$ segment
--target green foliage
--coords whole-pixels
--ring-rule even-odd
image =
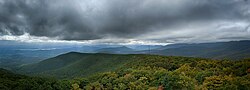
[[[250,87],[250,75],[248,71],[250,67],[250,60],[233,61],[225,60],[220,61],[218,60],[214,60],[199,58],[177,57],[170,56],[170,57],[161,56],[153,55],[134,55],[132,61],[126,64],[122,67],[117,69],[116,71],[96,74],[86,78],[88,82],[84,81],[83,80],[85,87],[82,88],[89,90],[94,89],[108,90],[112,89],[117,90],[129,90],[127,89],[136,90],[144,90],[148,89],[151,90],[155,90],[160,87],[162,87],[166,90],[191,90],[198,89],[196,90],[218,89],[229,90],[227,89],[234,90],[248,90]]]
[[[167,87],[165,89],[169,90],[178,89],[186,89],[190,90],[195,88],[195,80],[187,76],[179,75],[175,75],[172,74],[165,76],[165,78],[163,82],[162,81],[163,85],[163,86]]]

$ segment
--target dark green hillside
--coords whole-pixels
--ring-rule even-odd
[[[5,70],[0,68],[0,90],[69,90],[70,88],[70,83],[67,81],[58,81],[54,79],[43,78],[35,77],[30,77],[22,75],[12,73],[12,72]]]
[[[56,57],[45,60],[35,64],[28,65],[22,66],[20,70],[17,71],[24,72],[27,74],[40,75],[56,77],[61,78],[71,78],[79,76],[86,76],[90,75],[94,73],[108,71],[112,71],[123,65],[125,63],[129,61],[133,60],[133,55],[123,55],[105,54],[98,53],[98,54],[78,53],[76,52],[73,52],[61,55],[60,55]]]

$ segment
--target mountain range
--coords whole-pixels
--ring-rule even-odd
[[[210,43],[191,44],[177,44],[164,46],[156,50],[150,51],[153,53],[151,54],[156,54],[170,56],[182,56],[195,57],[199,57],[217,59],[229,59],[234,60],[246,58],[250,58],[250,41],[230,41],[232,42],[228,42]]]
[[[33,45],[22,43],[13,42],[5,41],[1,41],[3,44],[0,45],[0,50],[1,48],[0,55],[0,68],[4,68],[9,70],[18,68],[21,65],[40,62],[40,61],[60,55],[66,53],[70,52],[93,53],[98,53],[121,54],[149,54],[169,56],[179,56],[194,57],[198,57],[216,59],[226,59],[237,60],[246,58],[250,58],[250,41],[245,40],[247,41],[237,41],[225,42],[203,43],[193,43],[171,44],[163,46],[157,45],[92,45],[94,46],[88,45],[59,45],[55,44],[49,45],[41,45],[37,44]],[[15,44],[17,45],[12,45]]]
[[[237,60],[245,58],[250,58],[250,41],[233,41],[229,42],[222,42],[208,43],[204,43],[182,44],[172,44],[155,48],[150,48],[150,46],[146,47],[149,49],[147,50],[134,50],[130,48],[124,47],[126,46],[121,47],[109,48],[105,48],[98,51],[97,52],[109,53],[116,54],[151,54],[169,56],[178,56],[197,57],[207,58],[216,59],[226,59]]]

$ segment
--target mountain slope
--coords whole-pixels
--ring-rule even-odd
[[[90,75],[94,73],[107,71],[111,71],[121,66],[125,63],[131,60],[132,57],[133,59],[132,55],[122,55],[106,54],[96,53],[98,54],[79,53],[75,52],[71,52],[69,53],[60,55],[56,57],[41,61],[41,62],[33,64],[23,66],[17,71],[24,72],[27,74],[41,75],[41,74],[46,76],[46,75],[55,77],[64,78],[66,77],[69,78],[77,76],[86,76]]]

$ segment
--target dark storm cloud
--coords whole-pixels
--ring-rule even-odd
[[[56,37],[60,39],[71,40],[92,40],[110,38],[136,39],[140,39],[144,38],[150,40],[155,40],[161,42],[168,40],[177,41],[182,41],[185,39],[193,40],[194,39],[205,38],[209,35],[203,33],[221,33],[215,35],[213,39],[222,38],[229,33],[222,34],[221,30],[212,30],[214,25],[209,25],[219,21],[222,22],[243,22],[248,25],[250,14],[249,5],[250,3],[246,0],[0,0],[0,33],[3,34],[21,35],[28,32],[30,35],[37,36]],[[235,35],[228,38],[239,37],[248,38],[250,36],[239,34],[240,36]],[[190,27],[191,24],[193,30],[183,30],[183,28]],[[235,26],[232,27],[235,28],[241,29],[241,27]],[[243,24],[242,28],[246,28],[250,25],[246,27]],[[200,27],[204,27],[207,29],[200,29]],[[230,30],[233,28],[228,28],[226,29]],[[181,38],[183,37],[190,37],[188,38]],[[154,35],[150,33],[156,33]]]
[[[53,37],[57,36],[63,39],[95,39],[99,38],[99,36],[94,34],[94,32],[89,28],[87,20],[81,19],[81,15],[72,7],[66,6],[67,4],[62,2],[62,5],[55,6],[61,3],[59,0],[55,1],[49,0],[3,0],[5,1],[1,1],[1,14],[0,18],[1,30],[2,33],[10,32],[11,34],[18,35],[24,34],[26,32],[32,35],[39,36],[44,36]]]

